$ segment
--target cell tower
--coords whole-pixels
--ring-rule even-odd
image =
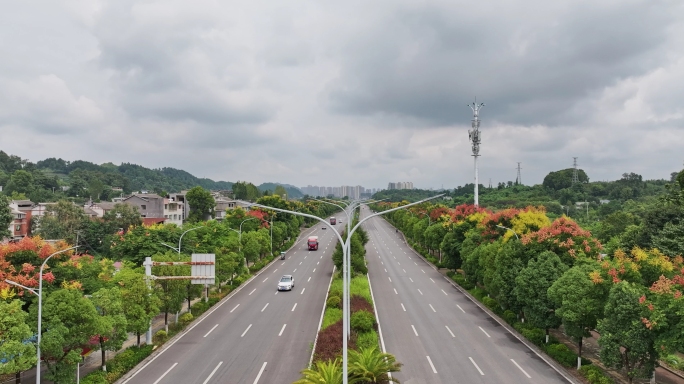
[[[577,161],[578,157],[573,157],[573,171],[572,184],[578,183],[579,182],[578,177]]]
[[[486,104],[483,103],[477,104],[476,100],[469,106],[473,112],[473,119],[471,120],[472,128],[469,132],[469,138],[472,144],[472,149],[474,160],[475,181],[474,192],[474,205],[477,206],[479,205],[478,196],[478,188],[479,184],[478,171],[477,161],[479,156],[479,150],[481,141],[480,138],[480,133],[479,129],[480,125],[479,114],[480,109]]]
[[[490,177],[489,180],[489,189],[492,189],[492,182]]]
[[[517,184],[522,184],[521,177],[521,162],[517,162],[518,166],[517,167],[517,176],[516,180]]]

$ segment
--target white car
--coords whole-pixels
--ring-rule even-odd
[[[283,275],[278,283],[278,291],[287,290],[292,290],[294,287],[294,283],[295,285],[294,279],[292,275]]]

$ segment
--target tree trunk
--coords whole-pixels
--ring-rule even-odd
[[[106,360],[104,343],[104,339],[101,335],[99,338],[99,339],[101,351],[102,362],[101,367],[102,365],[102,370],[106,372]]]
[[[191,308],[191,303],[190,290],[190,286],[188,283],[187,288],[187,298],[188,308],[188,312],[190,312]]]
[[[15,384],[20,384],[21,382],[21,372],[17,372],[15,375]]]
[[[168,311],[165,311],[165,333],[166,331],[168,335]]]
[[[581,367],[581,360],[582,350],[583,338],[581,337],[579,338],[578,347],[578,358],[577,369],[579,370]]]
[[[136,332],[137,340],[137,347],[140,347],[140,332]]]
[[[548,344],[549,340],[549,328],[546,328],[546,336],[545,343]]]

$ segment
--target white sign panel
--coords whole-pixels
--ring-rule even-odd
[[[196,277],[202,276],[207,278],[196,279],[192,279],[191,282],[193,284],[207,284],[211,285],[215,284],[215,254],[192,254],[192,259],[190,260],[194,263],[200,263],[191,265],[191,276]]]

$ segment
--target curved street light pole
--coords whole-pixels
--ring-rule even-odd
[[[38,296],[38,313],[37,336],[37,343],[36,347],[37,355],[36,383],[40,384],[41,362],[41,353],[40,349],[42,324],[42,291],[43,269],[49,259],[58,254],[77,248],[79,246],[74,246],[69,248],[56,252],[48,256],[43,262],[40,268],[39,277],[39,287],[37,291],[36,290],[6,279],[5,281],[11,284],[25,289]]]
[[[501,225],[496,225],[496,227],[497,227],[508,230],[512,231],[515,235],[517,240],[519,240],[518,234],[512,229]]]
[[[180,256],[181,250],[181,242],[184,235],[188,232],[201,228],[201,226],[199,227],[192,228],[187,230],[182,233],[179,239],[178,246],[177,248],[161,242],[161,244],[166,246],[177,251],[177,252]]]

